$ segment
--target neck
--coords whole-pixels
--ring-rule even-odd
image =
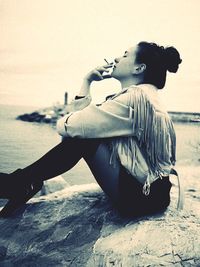
[[[136,79],[131,77],[132,78],[127,79],[127,78],[123,80],[120,80],[121,85],[122,89],[125,88],[126,88],[132,85],[138,85],[143,83],[144,81],[140,79]]]

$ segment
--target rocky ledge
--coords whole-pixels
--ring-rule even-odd
[[[98,267],[116,267],[179,266],[200,266],[200,207],[199,203],[200,197],[200,181],[199,183],[200,168],[181,169],[187,189],[185,192],[185,205],[182,211],[176,211],[177,195],[177,187],[175,182],[171,192],[172,200],[169,208],[164,214],[135,218],[122,218],[107,199],[97,184],[84,185],[65,187],[65,183],[58,181],[61,185],[56,192],[34,198],[11,218],[5,219],[0,219],[0,266],[4,267],[47,266]],[[52,192],[49,186],[46,191]]]

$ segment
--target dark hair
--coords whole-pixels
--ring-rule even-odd
[[[170,72],[176,73],[178,69],[179,65],[182,61],[180,57],[180,55],[176,48],[172,47],[173,46],[164,48],[163,46],[158,46],[157,44],[153,43],[143,42],[138,43],[138,48],[136,56],[136,62],[139,63],[143,63],[146,65],[146,69],[144,73],[144,75],[145,83],[149,83],[154,85],[161,90],[164,86],[166,81],[166,73],[167,69]]]

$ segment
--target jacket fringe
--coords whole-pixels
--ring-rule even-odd
[[[149,168],[149,172],[147,176],[146,181],[143,188],[143,194],[148,195],[150,191],[150,183],[152,182],[151,177],[153,176],[157,178],[162,178],[162,175],[167,175],[163,169],[163,165],[175,165],[176,157],[175,158],[176,144],[176,138],[174,129],[173,124],[167,112],[157,111],[147,95],[141,88],[137,87],[132,90],[130,94],[129,102],[130,110],[130,119],[132,119],[133,124],[133,128],[134,136],[126,137],[118,139],[114,139],[112,143],[112,157],[114,153],[115,155],[120,143],[122,148],[123,147],[125,155],[127,156],[127,160],[131,160],[132,171],[137,161],[136,148],[135,150],[135,140],[136,141],[146,161]],[[128,154],[131,152],[132,157]],[[113,160],[113,156],[111,160]]]

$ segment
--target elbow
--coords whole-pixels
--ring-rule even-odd
[[[63,136],[63,137],[67,136],[66,131],[65,122],[65,120],[66,122],[65,117],[61,117],[63,118],[57,120],[56,129],[59,135]]]
[[[82,129],[82,126],[81,126],[75,122],[71,123],[68,122],[69,117],[73,114],[72,113],[65,116],[58,120],[57,121],[56,127],[58,134],[62,136],[63,137],[69,137],[73,138],[74,137],[83,138],[84,136]]]

